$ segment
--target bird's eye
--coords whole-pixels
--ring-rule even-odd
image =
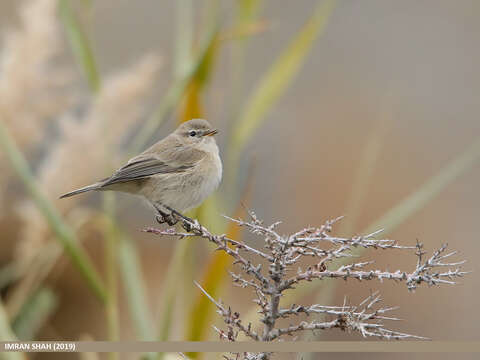
[[[189,132],[189,136],[194,137],[197,135],[196,131],[193,131],[193,130]]]

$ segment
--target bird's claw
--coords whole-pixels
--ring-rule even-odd
[[[162,224],[166,223],[170,226],[176,225],[181,218],[182,222],[182,226],[187,232],[191,232],[196,225],[198,225],[198,222],[182,214],[176,210],[167,206],[163,206],[170,211],[170,215],[162,211],[157,207],[155,207],[159,214],[155,216],[158,223]]]
[[[166,222],[166,221],[164,216],[160,214],[159,214],[155,216],[156,221],[160,224],[162,224]]]
[[[166,223],[170,226],[174,226],[178,221],[178,219],[173,215],[175,214],[167,214],[159,211],[159,214],[156,215],[156,220],[159,224],[163,224]]]
[[[184,228],[187,232],[191,232],[192,230],[192,226],[190,222],[184,220],[183,222],[183,226]]]

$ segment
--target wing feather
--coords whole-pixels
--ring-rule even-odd
[[[180,173],[185,171],[192,167],[191,165],[172,166],[157,158],[151,157],[145,157],[147,158],[134,159],[130,162],[115,172],[110,178],[106,179],[102,185],[102,187],[118,183],[133,181],[149,177],[157,174]]]

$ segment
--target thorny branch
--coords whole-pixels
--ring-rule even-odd
[[[276,231],[279,221],[268,226],[264,225],[253,212],[249,212],[251,220],[247,221],[225,217],[264,239],[262,250],[255,249],[243,243],[229,238],[225,235],[215,235],[196,221],[190,221],[185,218],[183,224],[186,233],[172,228],[164,230],[150,228],[145,231],[165,236],[176,236],[182,238],[194,236],[203,238],[215,244],[218,250],[224,251],[234,259],[234,263],[240,267],[241,273],[230,272],[234,284],[244,288],[252,288],[256,297],[253,301],[258,305],[263,329],[261,333],[256,332],[259,326],[243,324],[239,314],[211,297],[206,291],[197,284],[200,289],[215,305],[226,325],[226,331],[215,328],[222,340],[235,341],[240,332],[254,341],[272,341],[287,336],[296,336],[301,332],[336,328],[346,331],[357,331],[364,337],[376,337],[387,339],[424,338],[384,328],[383,321],[399,319],[384,315],[397,308],[391,307],[378,307],[381,299],[377,292],[372,294],[357,306],[326,306],[315,304],[303,306],[294,304],[287,308],[280,308],[280,299],[283,292],[302,282],[329,278],[367,280],[389,280],[405,283],[408,290],[413,291],[423,283],[430,285],[454,284],[456,279],[468,273],[460,269],[466,261],[448,261],[457,251],[446,252],[447,244],[443,245],[426,260],[423,245],[417,241],[416,246],[403,246],[393,240],[376,238],[382,230],[367,235],[348,238],[331,236],[333,226],[341,217],[328,221],[320,227],[309,227],[290,235],[281,235]],[[410,271],[393,271],[370,269],[374,261],[354,262],[356,247],[375,250],[388,250],[413,251],[417,257],[416,267]],[[301,321],[288,327],[279,327],[278,320],[282,318],[291,318],[301,315],[323,314],[328,316],[328,321]],[[310,265],[303,269],[298,266],[295,274],[291,275],[293,266],[306,257],[311,258]],[[244,354],[245,358],[269,359],[270,353]],[[263,269],[261,263],[254,264],[244,256],[247,254],[269,264],[267,269]],[[343,266],[334,261],[341,258],[350,258],[351,262]]]

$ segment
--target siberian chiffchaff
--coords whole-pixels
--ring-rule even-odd
[[[70,192],[61,196],[63,198],[75,195],[92,190],[100,191],[111,190],[135,194],[145,197],[157,210],[165,221],[172,225],[176,221],[173,215],[198,206],[218,187],[222,176],[222,165],[217,145],[213,136],[218,132],[204,119],[194,119],[180,125],[175,131],[149,148],[139,155],[131,159],[111,176],[93,184]]]

